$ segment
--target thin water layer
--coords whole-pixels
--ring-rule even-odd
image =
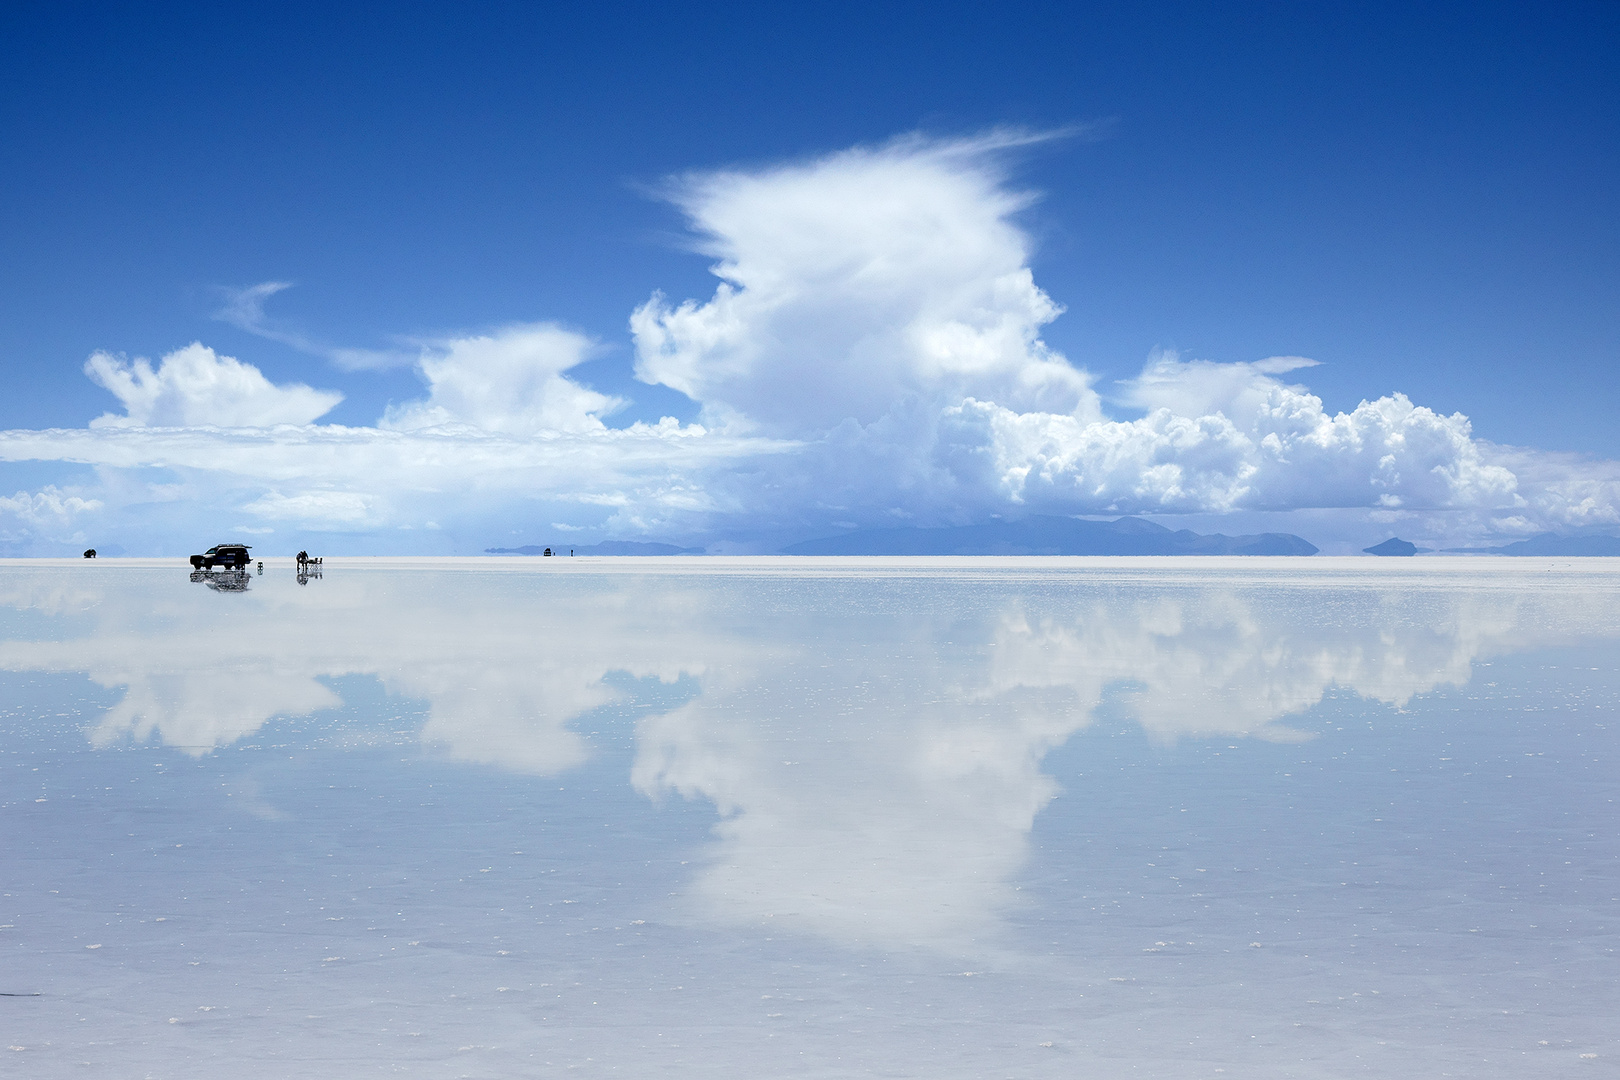
[[[1602,1075],[1620,1058],[1617,799],[1620,573],[1605,561],[1143,559],[334,560],[304,575],[285,562],[232,581],[140,560],[0,564],[0,985],[0,1063],[31,1076],[251,1077],[620,1075],[1257,1077]]]

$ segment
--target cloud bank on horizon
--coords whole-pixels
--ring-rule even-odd
[[[1494,445],[1475,436],[1465,415],[1442,415],[1395,393],[1333,415],[1294,377],[1315,362],[1294,356],[1222,364],[1159,353],[1106,404],[1091,376],[1044,343],[1040,331],[1063,311],[1033,280],[1030,237],[1015,220],[1033,197],[1009,186],[1004,151],[1034,137],[1000,131],[974,139],[904,138],[782,165],[692,173],[670,181],[666,195],[685,215],[719,282],[712,296],[673,303],[659,291],[629,315],[636,378],[683,392],[702,407],[699,423],[609,424],[624,403],[569,376],[604,345],[558,322],[530,322],[422,343],[415,364],[426,392],[362,427],[319,422],[343,398],[338,392],[270,382],[257,367],[194,342],[152,362],[96,352],[84,370],[122,405],[81,428],[0,431],[0,461],[78,465],[74,478],[0,499],[0,553],[53,554],[118,534],[153,552],[179,550],[219,532],[351,534],[376,551],[445,550],[446,536],[469,552],[542,522],[583,536],[667,538],[768,548],[854,526],[957,524],[1022,514],[1283,514],[1329,512],[1358,538],[1375,528],[1447,543],[1620,524],[1620,464]],[[388,365],[363,351],[322,348],[273,328],[262,308],[281,282],[237,293],[222,317],[248,330],[322,354],[347,371]],[[1107,405],[1141,415],[1111,418]]]

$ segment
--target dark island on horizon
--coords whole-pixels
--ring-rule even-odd
[[[1420,552],[1427,552],[1432,549],[1420,548],[1410,542],[1401,539],[1397,537],[1393,537],[1379,544],[1362,549],[1364,553],[1383,557],[1407,557],[1414,556]]]

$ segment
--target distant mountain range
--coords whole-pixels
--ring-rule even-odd
[[[1620,556],[1620,537],[1606,536],[1559,536],[1549,532],[1528,539],[1496,547],[1442,549],[1449,553],[1497,554],[1512,556],[1556,556],[1565,557]]]
[[[1221,534],[1202,535],[1188,530],[1175,531],[1141,518],[1125,517],[1109,522],[1050,516],[1031,516],[1017,521],[953,527],[864,530],[795,544],[782,550],[783,555],[1314,555],[1320,549],[1298,536],[1282,532],[1231,537]]]
[[[594,545],[570,547],[566,545],[551,547],[553,554],[567,556],[570,551],[579,556],[658,556],[696,554],[704,554],[703,548],[684,548],[664,543],[621,541],[605,541]],[[495,548],[485,549],[486,554],[542,555],[546,548],[541,546],[528,545],[516,548]]]
[[[1123,517],[1109,522],[1037,515],[1017,520],[956,527],[869,529],[793,544],[779,553],[792,555],[1315,555],[1319,548],[1295,534],[1281,533],[1231,536],[1170,529],[1139,517]],[[1441,549],[1446,553],[1576,557],[1620,556],[1620,536],[1560,536],[1548,533],[1500,546]],[[704,548],[651,542],[607,541],[585,546],[552,545],[553,554],[566,556],[571,549],[578,556],[660,556],[705,554]],[[1398,540],[1390,540],[1367,550],[1376,555],[1409,555],[1428,551]],[[486,548],[486,554],[539,556],[545,547],[528,544],[518,548]]]

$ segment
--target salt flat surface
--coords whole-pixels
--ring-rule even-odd
[[[1620,569],[1604,559],[493,559],[334,559],[303,585],[283,559],[232,592],[191,581],[174,559],[0,562],[0,993],[0,1027],[0,1073],[33,1077],[629,1076],[1248,1077],[1611,1075],[1620,1056],[1620,819]]]

